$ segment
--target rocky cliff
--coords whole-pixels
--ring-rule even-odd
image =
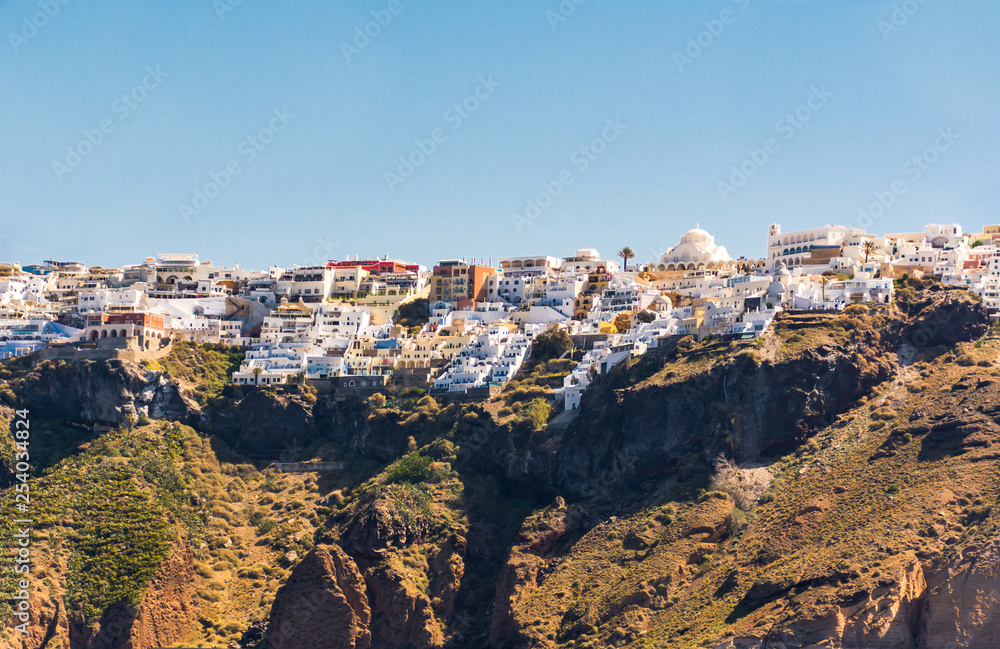
[[[190,421],[206,436],[203,442],[184,441],[187,488],[177,514],[198,515],[221,531],[201,532],[195,569],[176,550],[162,563],[140,605],[108,607],[100,624],[84,630],[66,610],[64,588],[36,593],[40,618],[29,647],[92,647],[102,632],[113,646],[143,647],[236,635],[254,620],[243,646],[384,648],[435,647],[514,649],[571,647],[878,648],[996,647],[1000,554],[1000,362],[1000,342],[986,338],[986,312],[964,292],[920,286],[902,289],[895,307],[853,307],[843,314],[787,313],[758,344],[682,341],[676,353],[630,361],[599,380],[568,427],[537,427],[490,404],[442,405],[431,399],[339,400],[304,390],[224,390],[200,409],[167,374],[108,364],[39,367],[18,385],[18,397],[48,419],[108,426],[128,421],[131,413]],[[297,482],[245,463],[250,458],[349,459],[346,472]],[[116,458],[102,437],[84,444],[103,470],[136,465],[139,457]],[[159,479],[158,464],[145,460],[135,479]],[[720,453],[733,460],[730,481],[714,463]],[[57,563],[49,577],[58,586],[66,576]]]
[[[34,618],[27,635],[13,634],[11,644],[3,645],[21,649],[152,649],[172,645],[185,636],[191,626],[193,614],[193,558],[189,545],[183,539],[175,546],[167,559],[160,565],[148,586],[141,602],[136,606],[116,605],[106,611],[97,625],[89,625],[76,614],[67,615],[61,586],[67,581],[66,566],[53,562],[46,567],[39,567],[34,575],[31,608]],[[47,548],[39,548],[35,560],[49,557]]]
[[[285,585],[281,589],[270,614],[268,638],[273,649],[368,649],[371,645],[371,633],[369,628],[371,613],[364,581],[354,561],[338,546],[334,544],[314,549],[300,562]]]
[[[117,360],[70,362],[46,360],[25,377],[21,390],[23,405],[32,410],[37,417],[109,427],[125,425],[142,413],[152,419],[188,422],[195,422],[202,416],[198,407],[165,372],[144,370],[134,365]]]

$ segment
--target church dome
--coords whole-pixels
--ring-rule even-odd
[[[691,229],[681,237],[681,243],[706,244],[710,245],[714,244],[714,238],[711,234],[704,230],[699,228]]]
[[[693,270],[698,269],[719,270],[730,267],[733,261],[724,247],[716,245],[714,236],[697,226],[682,236],[679,244],[661,256],[660,263],[668,270]]]
[[[791,278],[791,274],[784,262],[782,262],[779,266],[775,274],[777,280],[784,284],[786,287],[789,285]]]

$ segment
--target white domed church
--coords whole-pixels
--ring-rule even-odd
[[[728,271],[733,269],[735,262],[730,256],[725,247],[716,245],[714,237],[706,231],[697,227],[683,235],[679,244],[662,255],[656,270],[667,271],[686,271],[693,270]]]

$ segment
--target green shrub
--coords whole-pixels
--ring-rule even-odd
[[[698,502],[706,502],[712,500],[727,500],[731,497],[727,493],[720,491],[715,490],[705,491],[698,499]]]
[[[432,461],[431,457],[420,455],[419,452],[412,452],[395,462],[390,468],[387,477],[389,483],[406,484],[412,484],[424,481],[429,475],[429,468]]]
[[[120,602],[133,606],[140,602],[147,586],[160,565],[169,555],[175,535],[160,511],[151,504],[145,495],[136,490],[130,475],[123,472],[109,473],[100,476],[101,481],[87,503],[87,518],[72,540],[67,587],[69,604],[74,609],[81,608],[88,622],[97,621],[107,608]]]
[[[560,330],[550,333],[538,334],[532,343],[531,355],[529,360],[537,362],[546,361],[552,359],[557,359],[565,353],[574,348],[572,341],[565,330]]]
[[[523,408],[519,414],[519,420],[524,421],[530,421],[535,430],[541,430],[546,424],[551,413],[552,409],[547,400],[540,398],[535,398]]]

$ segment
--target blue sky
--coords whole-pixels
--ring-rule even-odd
[[[564,0],[526,1],[466,3],[371,0],[350,2],[223,0],[184,1],[15,0],[0,3],[0,117],[0,259],[31,263],[50,257],[108,265],[134,263],[159,252],[194,252],[219,264],[287,266],[349,255],[397,257],[430,265],[439,258],[571,254],[580,247],[596,247],[607,256],[627,244],[646,262],[699,222],[735,255],[761,256],[770,222],[787,230],[831,223],[857,226],[867,209],[872,232],[918,231],[927,222],[961,222],[968,229],[999,221],[1000,3],[977,0],[838,1],[716,0],[696,2]],[[872,210],[878,192],[892,205]],[[753,171],[742,183],[732,168]]]

